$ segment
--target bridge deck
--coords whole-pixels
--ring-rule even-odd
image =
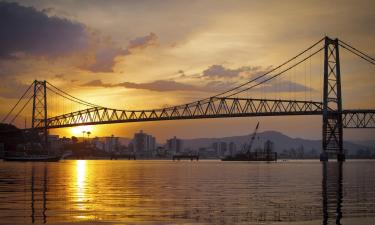
[[[48,128],[54,128],[69,127],[81,125],[109,124],[114,123],[120,123],[150,121],[177,120],[212,118],[239,117],[266,116],[297,115],[317,115],[322,114],[322,102],[287,100],[261,99],[231,98],[211,98],[205,101],[199,101],[194,103],[178,106],[154,110],[121,110],[98,107],[94,107],[54,117],[47,119]]]
[[[122,110],[99,107],[94,107],[54,117],[47,118],[48,129],[56,128],[71,127],[83,125],[93,125],[151,121],[178,120],[216,118],[241,117],[273,116],[308,115],[322,115],[322,102],[267,99],[227,98],[211,98],[204,101],[200,101],[185,105],[153,110]],[[375,128],[375,110],[343,110],[343,128]],[[43,128],[42,126],[37,128]]]

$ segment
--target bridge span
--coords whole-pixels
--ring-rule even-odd
[[[322,149],[321,160],[326,161],[329,155],[335,155],[339,161],[345,161],[345,156],[343,150],[343,128],[375,128],[375,109],[343,109],[342,104],[340,58],[339,51],[340,47],[370,64],[375,65],[374,58],[341,40],[324,37],[292,58],[262,74],[246,82],[213,96],[186,104],[158,109],[142,110],[133,110],[115,109],[101,106],[77,98],[60,89],[46,81],[34,81],[25,92],[17,103],[4,118],[2,122],[8,121],[12,124],[28,104],[32,101],[32,114],[31,129],[43,134],[46,145],[48,129],[70,127],[76,126],[152,121],[178,120],[241,117],[322,115]],[[306,92],[304,100],[277,99],[248,97],[240,96],[245,93],[249,96],[249,91],[265,86],[269,88],[269,83],[280,78],[291,71],[300,64],[305,63],[320,52],[324,54],[323,71],[323,89],[322,98],[318,101],[306,100]],[[48,114],[47,92],[61,97],[64,101],[73,102],[85,108],[51,116]],[[26,102],[19,111],[13,115],[16,108],[23,98]],[[306,66],[305,68],[305,84],[306,82]],[[27,97],[31,91],[31,96]]]

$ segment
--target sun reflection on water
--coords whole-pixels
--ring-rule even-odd
[[[78,203],[81,203],[85,201],[85,191],[86,173],[86,161],[84,160],[77,160],[76,168],[76,172],[77,180],[76,179],[77,185],[77,192],[76,194]],[[84,205],[80,204],[78,205],[82,206]]]
[[[77,160],[76,163],[76,177],[75,194],[76,210],[79,214],[75,216],[74,217],[78,220],[84,220],[93,219],[94,217],[91,213],[89,209],[90,209],[90,197],[88,191],[89,184],[88,183],[88,170],[87,161],[85,160]]]

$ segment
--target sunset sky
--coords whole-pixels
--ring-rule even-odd
[[[326,35],[343,40],[374,57],[375,53],[375,1],[220,1],[214,0],[116,1],[88,1],[84,0],[38,1],[0,1],[0,104],[0,117],[4,116],[34,79],[46,80],[74,96],[95,104],[120,109],[148,109],[181,104],[210,96],[263,73],[288,59]],[[93,136],[110,135],[132,137],[133,133],[141,129],[156,136],[159,142],[173,136],[185,138],[202,137],[216,137],[247,134],[253,131],[255,124],[260,121],[260,130],[276,130],[291,136],[317,139],[321,138],[322,116],[300,116],[296,117],[239,118],[149,122],[95,126],[90,128]],[[343,102],[344,108],[375,108],[374,67],[340,49],[342,69]],[[298,71],[311,77],[309,97],[319,100],[321,88],[318,82],[323,74],[322,57],[318,56]],[[345,139],[374,139],[375,132],[362,130],[344,130]],[[51,131],[56,134],[71,136],[78,129],[65,128]],[[302,80],[288,80],[298,87],[304,88]],[[304,94],[297,88],[295,92],[298,98]],[[279,93],[286,98],[291,97],[292,93]],[[283,81],[294,78],[286,76]]]

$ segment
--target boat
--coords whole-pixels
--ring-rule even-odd
[[[233,154],[221,158],[221,161],[277,161],[277,152],[273,152],[272,147],[273,149],[273,144],[272,142],[268,140],[265,144],[265,148],[263,149],[258,149],[253,152],[251,151],[252,145],[257,133],[259,126],[259,122],[258,122],[251,138],[248,146],[244,145],[244,149],[242,152],[232,155]]]
[[[60,160],[61,156],[56,154],[52,154],[44,149],[40,144],[32,143],[29,143],[25,144],[18,144],[16,148],[11,151],[5,151],[5,152],[2,158],[6,161],[19,161],[26,162],[24,161],[39,162],[55,162]]]
[[[24,161],[39,162],[56,162],[60,160],[60,156],[48,155],[27,155],[23,156],[3,156],[3,160],[8,161],[19,161],[26,162]]]
[[[239,153],[232,156],[230,155],[225,157],[220,160],[224,161],[277,161],[277,152],[268,153],[252,152],[249,154]]]

